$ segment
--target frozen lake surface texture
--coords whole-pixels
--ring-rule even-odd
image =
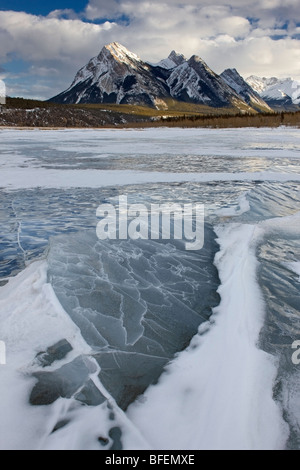
[[[294,345],[300,349],[300,196],[300,134],[298,129],[282,127],[278,129],[229,129],[67,130],[0,130],[0,194],[1,200],[0,305],[0,449],[124,449],[187,449],[300,449],[300,355]],[[172,239],[98,239],[96,210],[100,204],[116,204],[120,196],[127,196],[128,204],[142,204],[150,209],[151,204],[203,204],[205,209],[204,244],[200,250],[186,250],[183,241]]]

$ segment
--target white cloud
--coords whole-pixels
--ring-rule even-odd
[[[77,19],[71,20],[31,15],[22,12],[4,11],[0,11],[1,36],[0,55],[0,59],[3,61],[12,53],[16,56],[28,61],[51,60],[68,60],[73,61],[75,56],[81,59],[88,56],[102,46],[102,33],[114,27],[114,23],[107,22],[101,25],[87,23]],[[91,44],[95,44],[93,47],[91,51]]]
[[[260,76],[274,76],[281,77],[292,76],[299,79],[299,70],[300,54],[299,41],[288,39],[283,39],[275,41],[267,37],[256,38],[252,37],[241,41],[237,41],[229,42],[225,45],[207,44],[204,53],[210,57],[210,64],[214,64],[214,69],[218,74],[225,68],[230,67],[236,67],[241,74],[245,77],[254,74]]]
[[[42,66],[32,65],[29,70],[29,75],[36,76],[45,77],[56,76],[59,74],[59,70],[56,68],[52,67]]]
[[[90,19],[101,18],[114,18],[114,15],[129,14],[133,14],[144,9],[145,13],[149,10],[148,6],[155,7],[162,4],[167,5],[172,9],[179,9],[180,7],[199,8],[207,7],[211,9],[212,13],[229,6],[233,15],[245,17],[253,17],[260,18],[273,16],[275,18],[279,18],[283,16],[288,20],[296,19],[300,18],[299,0],[252,0],[251,2],[248,0],[190,0],[153,0],[149,1],[139,0],[109,0],[90,0],[86,10],[86,14]]]
[[[47,18],[55,18],[62,19],[60,18],[67,19],[78,19],[79,17],[79,15],[71,9],[58,9],[54,10],[48,14]]]
[[[86,18],[91,20],[103,18],[111,19],[122,15],[122,5],[116,0],[109,0],[111,1],[103,0],[90,0],[85,10],[85,14]]]

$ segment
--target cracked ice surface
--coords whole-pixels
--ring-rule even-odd
[[[216,270],[212,264],[213,257],[217,247],[210,233],[212,229],[206,228],[207,243],[204,249],[197,252],[188,252],[177,250],[173,244],[147,240],[127,241],[99,241],[94,233],[88,233],[57,237],[50,247],[48,258],[49,268],[48,275],[54,290],[61,304],[80,329],[82,336],[93,349],[93,354],[100,366],[100,380],[122,408],[126,408],[151,383],[158,379],[163,367],[174,354],[187,346],[191,338],[197,331],[199,324],[210,316],[212,307],[218,304],[216,290],[218,283]]]

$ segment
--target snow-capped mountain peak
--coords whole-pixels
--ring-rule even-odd
[[[197,55],[192,55],[190,59],[189,58],[189,62],[191,62],[200,63],[208,68],[207,64],[206,64],[202,58]]]
[[[272,104],[280,103],[287,104],[300,105],[300,81],[295,80],[290,77],[281,79],[274,77],[269,78],[263,77],[259,77],[252,75],[246,79],[247,83],[262,97],[268,102]]]
[[[140,58],[134,53],[133,53],[126,48],[126,47],[122,45],[117,42],[114,42],[107,45],[105,45],[103,49],[108,51],[116,60],[122,63],[131,63],[132,61],[141,62],[142,62]]]
[[[261,93],[262,93],[267,86],[271,86],[277,83],[278,79],[275,77],[265,78],[267,77],[260,77],[253,75],[249,76],[251,77],[246,78],[246,80],[245,80],[254,90],[260,94]]]
[[[184,55],[179,53],[174,50],[173,50],[166,59],[161,60],[158,64],[155,64],[158,66],[165,69],[170,70],[183,63],[187,60]]]
[[[241,98],[223,79],[210,69],[203,59],[194,54],[191,58],[172,70],[167,82],[170,89],[171,96],[177,100],[203,104],[209,106],[216,107],[233,106],[239,108],[243,106],[247,108],[246,104]]]
[[[169,95],[165,85],[152,73],[152,66],[143,61],[136,55],[118,43],[114,42],[103,47],[98,55],[94,57],[83,67],[78,71],[70,87],[62,93],[51,99],[52,101],[56,101],[64,103],[106,103],[129,104],[142,104],[155,107],[157,102],[161,102],[164,107],[163,98]]]
[[[94,57],[83,67],[78,71],[70,88],[74,88],[77,84],[90,79],[95,83],[99,80],[101,76],[110,72],[113,66],[113,63],[116,62],[120,64],[120,66],[125,65],[135,69],[139,66],[143,64],[140,58],[135,54],[129,51],[127,48],[116,42],[103,46],[98,56]],[[147,68],[146,63],[144,68]]]
[[[233,69],[227,69],[221,73],[220,77],[221,76],[225,82],[239,94],[244,100],[248,104],[258,111],[271,111],[271,109],[268,105],[260,96],[243,78],[237,71],[234,67]]]
[[[220,75],[226,82],[226,83],[238,92],[238,93],[242,91],[244,87],[245,82],[235,68],[231,68],[224,70]]]
[[[237,109],[242,112],[254,110],[246,101],[246,98],[239,93],[237,87],[231,86],[220,76],[215,73],[200,56],[194,55],[188,60],[183,55],[173,50],[168,57],[157,64],[152,64],[141,59],[118,42],[113,42],[104,46],[98,55],[94,57],[83,67],[77,73],[70,87],[49,101],[64,103],[108,103],[145,105],[155,107],[168,108],[167,99],[198,104],[214,107],[225,107]],[[243,80],[235,70],[235,82]],[[241,89],[245,89],[246,83],[242,83]]]

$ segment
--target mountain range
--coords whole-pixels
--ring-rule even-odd
[[[78,103],[108,103],[141,105],[153,107],[159,109],[168,109],[170,102],[191,103],[210,107],[234,109],[238,112],[271,112],[270,103],[263,97],[267,86],[264,80],[257,77],[249,77],[246,82],[236,69],[228,69],[219,75],[214,72],[200,57],[194,55],[188,59],[175,51],[171,52],[168,57],[155,64],[144,61],[116,41],[103,47],[100,53],[79,70],[69,88],[49,100],[52,102],[69,104]],[[270,94],[265,96],[270,98]]]
[[[267,78],[263,77],[259,77],[252,75],[246,79],[246,82],[273,108],[293,109],[300,104],[300,81],[294,80],[290,78],[279,79],[275,77]]]

